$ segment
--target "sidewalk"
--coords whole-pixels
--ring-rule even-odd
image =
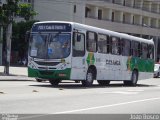
[[[3,80],[34,80],[34,78],[31,78],[27,77],[27,67],[9,67],[9,75],[5,75],[4,72],[4,66],[0,66],[0,81]]]

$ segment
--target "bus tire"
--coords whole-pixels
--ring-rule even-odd
[[[61,81],[62,80],[54,79],[55,80],[51,79],[49,81],[52,86],[58,86],[58,85]]]
[[[136,70],[135,70],[132,72],[131,81],[124,81],[124,85],[132,86],[136,86],[138,79],[138,74]]]
[[[110,81],[106,80],[97,80],[98,84],[102,86],[106,86],[110,84]]]
[[[86,80],[83,80],[82,83],[83,86],[88,87],[92,86],[94,78],[94,71],[91,69],[90,68],[87,72],[86,76]]]

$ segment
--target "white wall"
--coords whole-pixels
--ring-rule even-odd
[[[35,18],[37,20],[43,21],[52,20],[71,21],[83,22],[84,18],[83,18],[85,15],[85,5],[83,5],[83,2],[76,1],[64,0],[60,1],[62,0],[57,1],[59,0],[54,1],[50,0],[35,0],[34,7],[35,11],[39,13]],[[74,14],[74,4],[76,7],[76,11]]]
[[[68,1],[59,1],[43,0],[35,0],[34,6],[35,12],[36,10],[39,14],[34,18],[41,21],[48,20],[69,20],[73,19],[71,17],[72,4],[67,2]]]

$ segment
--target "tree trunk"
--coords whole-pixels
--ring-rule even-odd
[[[5,52],[6,56],[6,60],[4,69],[4,73],[8,75],[9,75],[9,69],[10,63],[11,49],[11,44],[12,30],[12,22],[10,22],[7,27],[6,36],[6,51]]]

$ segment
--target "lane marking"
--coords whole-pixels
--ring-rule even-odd
[[[109,92],[104,92],[100,94],[122,94],[126,95],[133,94],[138,94],[140,92],[128,91],[113,91]]]
[[[141,92],[145,91],[141,89],[137,90],[131,89],[126,91],[133,92]]]
[[[41,117],[47,116],[49,115],[30,115],[32,116],[19,117],[18,116],[18,120],[28,119]]]
[[[128,104],[136,103],[141,102],[152,101],[156,100],[160,100],[160,97],[156,98],[152,98],[140,100],[133,101],[120,103],[108,105],[93,107],[91,107],[80,109],[67,111],[59,112],[52,113],[55,114],[62,114],[71,113],[84,111],[97,109],[111,107],[123,105]]]

